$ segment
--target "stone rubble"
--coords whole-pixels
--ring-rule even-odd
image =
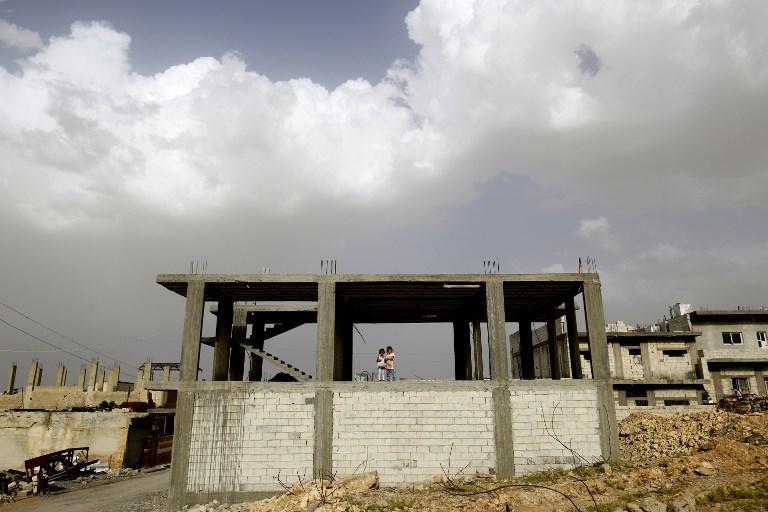
[[[744,442],[756,446],[768,446],[768,425],[759,421],[749,422],[750,417],[722,411],[711,411],[685,414],[674,416],[658,416],[647,413],[634,413],[621,422],[619,428],[620,444],[624,460],[635,462],[689,454],[712,449],[712,439],[726,439]]]

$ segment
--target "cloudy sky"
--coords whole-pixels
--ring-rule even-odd
[[[659,319],[675,301],[710,307],[768,306],[768,3],[761,1],[603,1],[577,2],[492,0],[217,2],[179,0],[162,2],[0,0],[0,302],[0,319],[67,350],[65,354],[0,322],[0,376],[11,360],[43,359],[50,380],[55,362],[62,359],[73,370],[95,355],[72,340],[136,367],[144,359],[178,361],[184,300],[154,284],[157,273],[186,272],[190,260],[208,261],[208,272],[317,272],[320,258],[337,258],[340,272],[481,272],[483,259],[498,259],[504,272],[576,271],[578,257],[595,257],[602,277],[607,320],[648,323]],[[451,375],[452,361],[449,327],[390,329],[361,326],[368,344],[356,339],[356,369],[365,368],[374,346],[401,343],[402,377]],[[306,328],[267,348],[304,366],[313,360],[314,330]]]

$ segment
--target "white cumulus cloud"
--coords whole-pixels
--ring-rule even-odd
[[[35,49],[43,46],[42,40],[37,32],[21,27],[0,18],[0,44],[7,48],[30,49]]]
[[[206,215],[235,207],[262,214],[285,216],[310,211],[320,204],[342,212],[357,208],[403,212],[468,198],[481,184],[503,172],[527,178],[562,203],[616,201],[638,210],[658,204],[678,208],[703,208],[727,194],[733,205],[763,205],[768,176],[764,171],[768,148],[761,135],[768,132],[768,37],[760,22],[768,13],[768,4],[758,1],[702,3],[692,0],[643,3],[608,0],[565,5],[554,1],[480,0],[461,2],[424,0],[406,19],[410,36],[421,48],[414,62],[395,62],[382,81],[351,80],[331,90],[307,78],[277,81],[249,69],[241,56],[201,57],[147,77],[131,69],[129,36],[104,23],[75,22],[69,34],[51,38],[45,46],[16,26],[17,43],[39,48],[13,72],[0,68],[0,198],[4,208],[47,227],[123,218],[140,209],[163,216]]]

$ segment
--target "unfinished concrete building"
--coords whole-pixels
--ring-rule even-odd
[[[636,331],[620,322],[612,326],[620,327],[606,333],[608,348],[608,364],[613,381],[614,397],[616,401],[617,418],[621,420],[634,410],[674,413],[698,408],[707,409],[709,404],[706,386],[710,382],[705,378],[696,343],[699,332],[654,332]],[[537,378],[548,378],[550,374],[550,333],[560,348],[558,352],[558,367],[561,375],[567,375],[571,366],[571,353],[563,349],[568,342],[564,322],[558,320],[551,329],[547,324],[533,331],[534,372]],[[579,333],[579,363],[584,369],[585,376],[591,378],[591,350],[585,333]],[[521,375],[521,343],[520,333],[513,333],[510,337],[513,378]]]
[[[619,454],[599,277],[595,274],[504,275],[184,275],[158,275],[159,284],[186,298],[179,382],[149,384],[155,390],[178,390],[177,417],[169,507],[213,500],[236,502],[282,491],[276,477],[292,483],[297,478],[350,474],[361,465],[378,470],[383,484],[401,484],[428,480],[451,460],[452,467],[465,467],[465,473],[494,471],[501,479],[536,470],[574,465],[574,454],[563,446],[570,446],[587,461],[615,459]],[[456,380],[432,381],[352,382],[353,325],[369,323],[421,323],[442,322],[452,324]],[[575,297],[582,293],[592,379],[584,379],[579,365],[574,363],[569,380],[556,370],[552,378],[535,380],[531,351],[524,356],[522,379],[511,379],[506,322],[517,322],[524,332],[534,322],[567,318],[568,351],[577,352]],[[264,356],[260,343],[267,329],[284,329],[301,322],[316,322],[316,365],[312,377],[293,383],[259,382],[257,364],[245,372],[245,353]],[[202,342],[214,343],[212,381],[197,380]],[[202,340],[203,318],[207,302],[216,303],[216,335],[214,340]],[[256,334],[246,332],[247,319],[234,320],[239,304],[251,303]],[[483,351],[480,323],[486,324],[488,352]],[[481,374],[483,357],[489,361],[490,379]]]
[[[710,394],[718,399],[729,396],[735,393],[752,393],[762,396],[768,395],[765,381],[768,376],[768,309],[749,309],[719,310],[693,309],[687,304],[677,304],[670,308],[671,318],[661,324],[662,330],[674,332],[697,331],[701,333],[697,340],[698,354],[705,377],[711,381]]]

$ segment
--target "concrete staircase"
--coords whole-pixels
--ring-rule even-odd
[[[255,348],[249,345],[241,344],[247,351],[262,358],[262,360],[270,363],[276,366],[286,373],[292,376],[298,380],[304,382],[312,380],[313,376],[297,368],[274,355],[261,349]]]

